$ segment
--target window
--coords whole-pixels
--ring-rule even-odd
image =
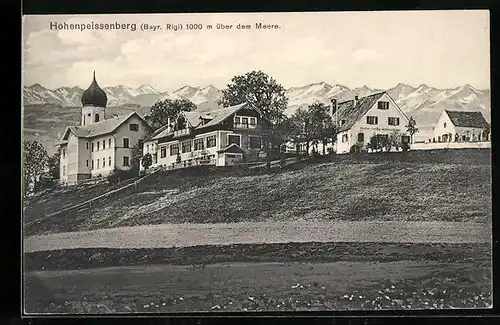
[[[389,108],[389,102],[381,101],[379,101],[378,104],[378,109],[384,110],[388,110]]]
[[[445,121],[444,126],[445,129],[447,125]]]
[[[179,145],[177,144],[174,144],[170,145],[170,156],[173,156],[178,154],[179,152]]]
[[[345,118],[344,120],[343,118],[340,123],[341,126],[343,126],[346,122]]]
[[[102,161],[102,166],[105,167],[105,158],[103,158]]]
[[[89,167],[89,162],[90,161],[86,160],[86,167]]]
[[[166,148],[164,145],[162,148],[161,146],[160,154],[161,158],[165,158],[166,156]]]
[[[62,154],[63,152],[62,156],[64,160],[65,157],[66,151],[66,149],[63,149]]]
[[[147,152],[149,152],[149,144],[147,144],[146,149]]]
[[[249,147],[253,149],[260,149],[261,147],[261,139],[258,137],[249,137]]]
[[[92,160],[91,169],[94,169],[94,160]]]
[[[247,127],[248,127],[249,124],[248,119],[247,117],[243,117],[242,120],[242,124]]]
[[[182,153],[191,152],[192,146],[191,141],[186,141],[182,143]]]
[[[216,136],[214,135],[212,136],[208,136],[207,139],[207,148],[211,148],[216,146]]]
[[[123,166],[129,166],[129,158],[128,156],[124,156],[123,159]]]
[[[376,116],[367,116],[367,124],[374,125],[378,124],[378,117]]]
[[[87,141],[86,146],[87,151],[89,148],[89,143]]]
[[[257,123],[256,124],[257,119],[255,117],[251,117],[253,118],[250,118],[250,125],[256,125]]]
[[[364,142],[364,133],[358,133],[358,142]]]
[[[108,162],[108,166],[111,166],[112,165],[112,161],[111,157],[109,157]]]
[[[100,143],[101,142],[97,141],[97,151],[99,151],[100,147]]]
[[[94,144],[92,141],[91,148],[92,153],[94,150]]]
[[[347,142],[348,140],[348,134],[343,134],[342,137],[342,142]]]
[[[240,117],[237,117],[237,115],[234,119],[234,124],[240,124]]]
[[[204,148],[204,139],[202,138],[198,139],[194,139],[194,149],[195,151],[199,150],[203,150]]]
[[[129,124],[129,130],[132,131],[138,131],[139,129],[139,125],[134,123],[130,123],[132,124]]]
[[[105,140],[102,141],[103,147],[102,145],[104,151],[105,147]]]
[[[123,138],[123,147],[125,148],[129,148],[129,138]]]
[[[108,141],[108,147],[111,148],[111,144],[112,142],[111,137]]]
[[[63,176],[65,176],[65,166],[63,166]]]
[[[389,117],[388,120],[388,124],[394,126],[400,125],[399,124],[400,121],[398,117]]]
[[[95,116],[95,121],[96,123],[99,122],[99,114],[96,113]]]
[[[228,145],[230,145],[234,143],[238,145],[239,146],[241,146],[240,140],[240,136],[238,135],[228,135]]]

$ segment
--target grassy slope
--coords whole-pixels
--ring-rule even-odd
[[[400,153],[392,153],[387,155],[347,156],[335,156],[324,162],[295,167],[296,169],[267,174],[244,171],[227,170],[214,173],[183,171],[172,174],[157,174],[138,188],[129,190],[120,195],[101,202],[90,211],[73,212],[45,220],[34,227],[27,227],[28,234],[46,232],[86,230],[101,228],[147,224],[194,222],[199,223],[302,219],[309,220],[426,220],[491,222],[491,177],[490,150],[475,150],[411,152],[406,156]],[[165,190],[179,190],[174,193]]]

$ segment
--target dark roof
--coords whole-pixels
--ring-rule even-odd
[[[100,88],[96,81],[95,74],[94,71],[93,80],[89,87],[82,94],[81,101],[83,106],[89,106],[106,107],[107,103],[107,96],[105,92]]]
[[[382,92],[374,94],[364,97],[359,98],[355,107],[354,104],[354,100],[351,100],[339,103],[337,106],[337,118],[338,122],[345,119],[345,123],[340,127],[339,132],[342,132],[348,130],[361,118],[362,118],[375,103],[379,99],[387,92]]]
[[[134,115],[136,115],[149,127],[150,127],[144,119],[136,112],[131,112],[131,113],[103,120],[97,123],[92,124],[84,126],[71,126],[67,127],[62,139],[55,144],[64,144],[64,142],[67,138],[68,131],[72,132],[76,137],[90,138],[110,133],[114,131],[127,120]]]
[[[461,111],[445,110],[451,121],[455,126],[461,127],[465,127],[484,128],[489,127],[489,123],[485,119],[482,113],[478,111]]]

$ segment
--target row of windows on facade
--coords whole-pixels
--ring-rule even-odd
[[[205,138],[206,140],[206,148],[212,148],[217,146],[217,140],[215,135],[204,138],[201,138],[182,142],[180,148],[178,144],[174,144],[170,145],[170,156],[174,156],[180,153],[179,149],[181,149],[182,153],[187,153],[193,151],[197,151],[205,149]],[[261,143],[260,138],[256,137],[249,137],[249,147],[253,149],[261,149]],[[241,146],[241,135],[228,135],[228,145],[235,144]],[[166,146],[160,147],[160,157],[165,159],[166,155]],[[192,150],[192,145],[193,143],[194,150]]]
[[[101,145],[101,141],[98,141],[90,143],[90,148],[91,152],[97,151],[106,149],[106,140],[102,140],[102,148]],[[123,148],[129,148],[130,144],[130,139],[128,138],[123,138]],[[112,140],[111,138],[107,140],[108,144],[108,148],[112,148]],[[62,157],[64,160],[66,153],[66,149],[62,149]],[[86,149],[89,150],[89,144],[87,141],[86,145]]]
[[[91,169],[97,169],[106,167],[106,158],[102,158],[102,166],[100,163],[100,159],[92,160],[91,163]],[[127,167],[130,166],[130,160],[128,156],[124,156],[123,159],[123,166]],[[112,166],[112,157],[108,157],[108,167]],[[64,177],[66,173],[66,166],[63,166],[63,167],[62,173]],[[86,167],[89,167],[89,160],[86,160]]]
[[[395,126],[396,126],[400,125],[400,121],[399,117],[388,117],[388,125]],[[378,117],[376,116],[367,116],[366,121],[367,124],[372,125],[377,125],[378,123]],[[340,124],[341,126],[345,124],[346,120],[344,119],[340,121]]]
[[[253,126],[257,124],[257,118],[255,117],[245,117],[235,116],[234,119],[234,124],[237,125],[247,125],[245,126],[251,125]]]

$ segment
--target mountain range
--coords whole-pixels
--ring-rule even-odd
[[[479,110],[490,122],[490,89],[477,89],[468,84],[456,88],[442,89],[434,88],[424,84],[417,86],[400,83],[389,89],[378,89],[365,86],[352,89],[339,84],[332,85],[325,82],[320,82],[298,87],[291,87],[284,92],[288,98],[288,107],[284,113],[291,115],[300,107],[304,107],[314,102],[320,102],[328,104],[331,98],[336,98],[339,102],[351,99],[356,95],[362,97],[376,92],[385,91],[389,94],[406,114],[415,118],[420,129],[419,136],[422,140],[427,139],[432,132],[432,127],[435,123],[444,109],[469,110]],[[222,92],[214,86],[198,87],[186,85],[172,92],[166,91],[162,92],[149,85],[142,85],[136,88],[120,85],[103,87],[108,97],[108,111],[122,113],[131,109],[136,109],[145,114],[153,103],[166,98],[175,99],[185,98],[195,103],[200,111],[208,111],[219,108],[217,102],[222,96]],[[79,115],[77,108],[81,106],[80,98],[84,90],[78,87],[61,87],[53,90],[44,87],[39,84],[23,87],[23,95],[24,103],[28,110],[24,118],[35,119],[27,124],[28,128],[33,128],[34,135],[43,133],[45,126],[36,121],[43,121],[53,123],[50,128],[58,128],[60,123],[67,125],[78,123]],[[57,112],[49,108],[41,110],[36,108],[41,106],[58,107]]]

